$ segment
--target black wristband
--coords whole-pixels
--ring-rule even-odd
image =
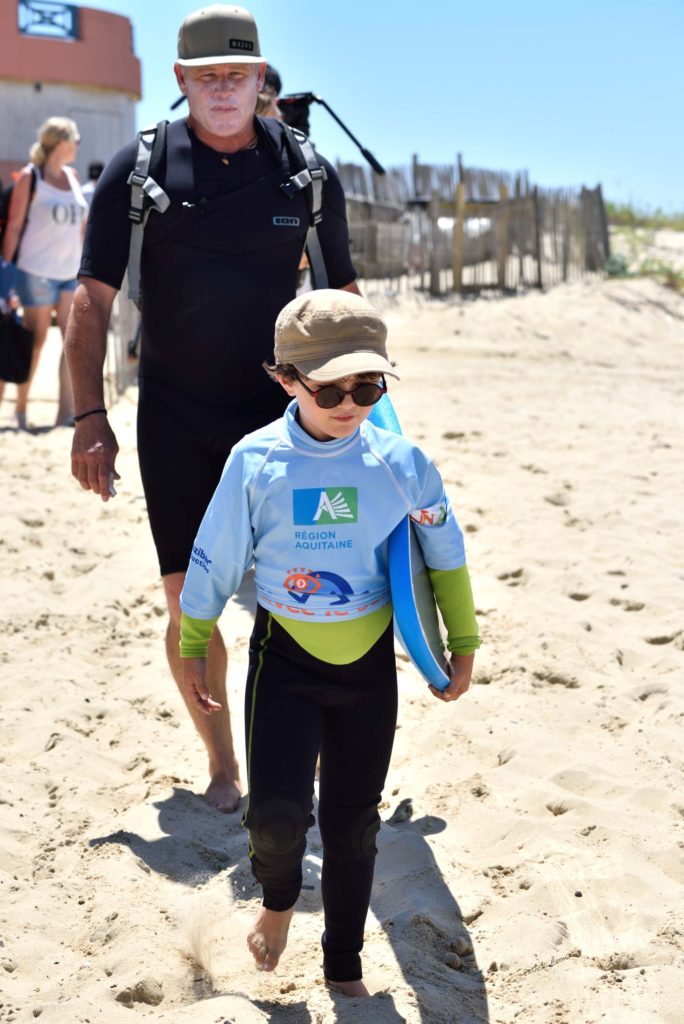
[[[89,416],[96,414],[102,414],[107,415],[107,410],[103,407],[97,407],[78,415],[74,415],[73,418],[74,423],[78,423],[83,419]]]

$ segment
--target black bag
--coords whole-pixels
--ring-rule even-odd
[[[11,312],[0,313],[0,380],[19,384],[24,383],[28,380],[31,362],[33,343],[33,333],[21,324]]]

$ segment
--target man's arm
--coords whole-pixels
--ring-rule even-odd
[[[108,326],[116,289],[100,281],[87,277],[81,278],[75,292],[68,323],[65,344],[65,351],[73,388],[75,412],[77,416],[104,407],[103,370],[106,353]],[[76,423],[72,451],[72,472],[83,488],[92,490],[105,501],[109,501],[111,480],[119,477],[114,468],[118,445],[104,413],[95,413]]]
[[[349,284],[341,287],[337,290],[343,290],[362,296],[356,280]]]

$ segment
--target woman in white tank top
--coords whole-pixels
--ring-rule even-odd
[[[25,428],[28,396],[54,310],[63,338],[80,262],[83,234],[88,208],[75,171],[69,166],[75,158],[80,138],[76,124],[68,118],[54,117],[42,124],[30,155],[31,163],[23,168],[13,190],[2,254],[3,260],[16,262],[16,290],[24,310],[24,323],[34,333],[33,356],[28,382],[18,386],[15,413],[19,429]],[[62,353],[59,372],[59,398],[56,425],[72,423],[73,402],[68,370]],[[0,381],[0,400],[5,385]]]

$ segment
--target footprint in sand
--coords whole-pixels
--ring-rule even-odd
[[[497,579],[503,582],[506,582],[508,586],[515,587],[525,580],[524,568],[519,568],[510,571],[506,571],[497,575]]]
[[[575,676],[559,672],[554,672],[550,670],[542,670],[533,672],[534,677],[541,682],[546,682],[552,685],[560,685],[570,689],[578,689],[580,685]]]
[[[642,610],[646,605],[642,602],[617,598],[613,598],[609,600],[611,605],[617,607],[621,607],[628,612],[637,612]]]
[[[554,816],[561,816],[574,809],[574,805],[566,799],[560,798],[547,802],[546,807]]]
[[[510,749],[504,749],[497,754],[497,759],[499,766],[505,765],[507,763],[516,756],[517,751]]]
[[[640,701],[645,702],[649,697],[659,695],[668,694],[669,692],[668,687],[661,684],[653,683],[639,688],[633,692],[632,696]]]
[[[675,632],[671,634],[658,635],[645,638],[647,643],[653,645],[665,645],[676,641],[681,634],[679,632]]]

